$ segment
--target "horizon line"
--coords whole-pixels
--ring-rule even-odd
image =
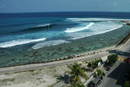
[[[22,13],[58,13],[71,12],[95,12],[100,13],[104,12],[108,13],[106,12],[113,13],[130,13],[130,12],[126,12],[114,11],[50,11],[46,12],[4,12],[0,13],[1,14],[13,14],[17,13],[15,14],[19,13],[17,14]]]

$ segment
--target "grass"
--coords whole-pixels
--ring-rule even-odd
[[[5,79],[0,81],[1,82],[5,82],[9,81],[13,82],[15,79],[16,78],[12,78],[10,79]]]
[[[53,77],[58,77],[58,75],[54,74]]]
[[[0,85],[8,85],[7,82],[14,82],[15,80],[15,78],[9,78],[11,79],[6,79],[0,80]]]

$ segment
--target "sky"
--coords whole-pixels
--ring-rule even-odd
[[[130,0],[0,0],[0,13],[15,13],[32,12],[59,12],[70,11],[68,12],[73,11],[97,11],[102,12],[100,11],[111,12],[130,12]]]

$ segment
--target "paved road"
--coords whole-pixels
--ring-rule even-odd
[[[42,64],[37,64],[25,65],[13,67],[1,68],[0,69],[0,73],[7,73],[16,72],[29,70],[40,69],[42,68],[55,66],[67,64],[71,64],[75,62],[87,60],[98,58],[102,57],[109,54],[108,52],[100,52],[102,53],[98,53],[91,55],[85,56],[73,59],[71,59],[60,61],[48,63]]]
[[[102,82],[99,87],[122,87],[122,86],[124,83],[125,74],[128,69],[130,69],[130,64],[126,64],[124,61],[129,55],[130,57],[130,51],[129,53],[130,47],[130,38],[125,45],[124,43],[123,49],[122,47],[121,52],[125,53],[120,55],[119,54],[119,59],[118,60],[111,69],[110,71],[106,71],[106,78],[105,76]],[[119,53],[118,51],[117,53]]]

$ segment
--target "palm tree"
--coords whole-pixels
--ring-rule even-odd
[[[67,72],[67,73],[71,75],[69,79],[67,80],[72,81],[72,85],[73,84],[81,83],[81,81],[80,77],[84,77],[82,78],[87,79],[88,77],[85,73],[84,69],[81,67],[81,65],[75,62],[74,65],[68,65],[68,67],[72,70]]]

